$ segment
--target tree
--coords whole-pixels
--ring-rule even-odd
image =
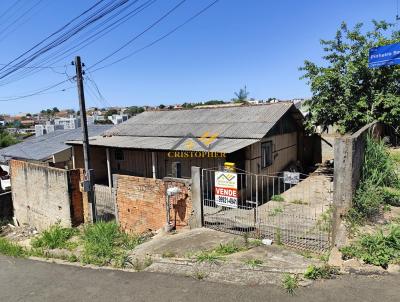
[[[106,111],[105,116],[106,117],[111,116],[115,114],[118,114],[118,110],[116,109],[110,109]]]
[[[321,44],[325,53],[323,57],[325,63],[320,66],[315,63],[306,60],[300,70],[305,72],[302,78],[308,79],[312,94],[312,98],[304,103],[309,107],[310,113],[306,125],[309,130],[313,130],[315,126],[319,125],[326,129],[330,125],[336,125],[341,133],[355,131],[367,123],[377,120],[393,127],[399,135],[400,127],[400,66],[394,66],[368,69],[368,56],[369,48],[400,42],[400,32],[395,30],[391,31],[393,25],[383,21],[373,21],[373,29],[364,33],[361,31],[363,26],[360,22],[351,30],[344,22],[332,40],[321,40]]]
[[[242,103],[246,102],[248,97],[249,93],[247,90],[246,84],[243,89],[242,87],[239,91],[240,92],[235,92],[233,93],[237,96],[236,97],[234,100],[235,103]]]
[[[159,107],[159,109],[164,109],[166,106],[163,104],[161,104],[157,107]]]
[[[5,129],[1,128],[0,129],[0,149],[3,148],[4,148],[17,143],[19,142],[17,138],[13,135],[3,130]]]
[[[140,113],[144,112],[144,108],[142,107],[134,106],[130,106],[132,107],[128,107],[125,111],[125,113],[129,115],[129,116],[133,116]]]

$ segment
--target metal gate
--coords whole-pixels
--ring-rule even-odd
[[[300,178],[297,184],[287,183],[282,172],[275,175],[260,175],[248,173],[237,173],[237,195],[238,201],[237,208],[231,208],[218,206],[215,201],[215,170],[202,169],[202,197],[204,226],[221,231],[239,234],[247,234],[252,237],[273,239],[276,244],[284,244],[298,248],[321,252],[328,250],[330,246],[331,226],[333,176],[325,173],[314,173],[310,175],[300,174]]]
[[[112,190],[109,186],[95,184],[94,187],[94,196],[96,203],[96,220],[98,221],[102,220],[103,221],[109,221],[115,219],[115,204],[113,195]]]

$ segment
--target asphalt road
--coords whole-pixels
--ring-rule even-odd
[[[22,259],[17,259],[0,256],[0,302],[20,301],[39,302],[51,301],[63,302],[94,301],[98,302],[141,301],[183,301],[187,302],[196,301],[278,301],[282,302],[287,301],[346,301],[357,302],[378,301],[382,302],[391,301],[400,301],[400,276],[370,277],[364,277],[344,276],[336,280],[329,280],[316,283],[310,287],[298,289],[297,294],[293,297],[285,293],[281,288],[272,286],[258,286],[250,287],[220,284],[196,280],[192,278],[150,273],[133,273],[111,270],[93,269]]]

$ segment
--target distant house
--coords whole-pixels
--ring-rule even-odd
[[[103,135],[90,137],[92,165],[96,176],[96,182],[110,184],[114,173],[156,178],[161,178],[172,175],[172,163],[180,162],[183,177],[190,177],[191,166],[198,166],[204,168],[215,168],[222,165],[225,161],[234,162],[237,168],[250,173],[265,174],[271,174],[281,171],[290,165],[306,165],[312,161],[312,150],[306,140],[303,124],[303,117],[299,110],[290,102],[279,102],[274,104],[212,108],[208,109],[175,110],[163,111],[148,111],[135,116],[123,123],[112,128]],[[82,141],[68,141],[73,147],[76,167],[83,168]]]
[[[69,140],[81,139],[82,135],[82,128],[77,129],[69,130],[60,130],[41,136],[29,138],[20,143],[1,149],[0,150],[0,163],[7,163],[8,160],[13,159],[19,159],[28,161],[45,163],[51,166],[62,168],[72,168],[73,164],[72,159],[72,147],[64,143]],[[110,126],[91,125],[89,128],[89,135],[95,136],[100,135],[105,131],[110,129]]]

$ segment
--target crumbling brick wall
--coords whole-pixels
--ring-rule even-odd
[[[74,170],[69,170],[69,187],[71,202],[71,211],[72,225],[76,226],[84,222],[84,212],[83,195],[80,189],[80,183],[83,178],[83,173],[82,169],[78,169]]]
[[[172,197],[170,201],[171,205],[170,212],[171,222],[177,229],[188,225],[192,208],[190,186],[187,182],[181,182],[178,180],[163,180],[123,175],[116,175],[116,199],[118,214],[118,220],[121,227],[124,231],[134,233],[140,233],[157,230],[163,227],[166,223],[166,188],[173,186],[177,186],[182,190],[176,197]]]

